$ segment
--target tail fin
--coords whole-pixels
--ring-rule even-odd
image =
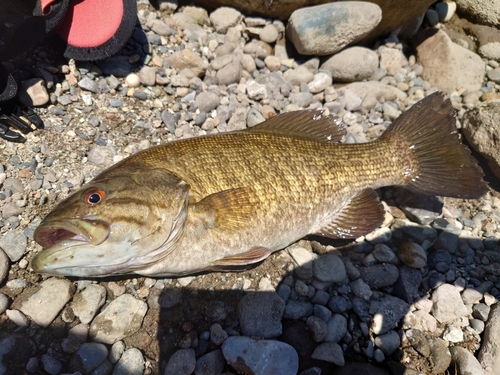
[[[483,173],[467,147],[460,142],[456,129],[455,111],[450,102],[441,92],[435,92],[414,105],[393,122],[381,138],[395,138],[403,148],[401,153],[408,181],[407,188],[422,193],[452,197],[477,199],[487,192],[488,188],[483,179]]]

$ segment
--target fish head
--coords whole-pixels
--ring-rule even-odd
[[[35,272],[69,276],[94,277],[129,274],[164,257],[176,242],[183,232],[187,211],[188,185],[165,170],[152,169],[127,173],[109,175],[104,172],[84,187],[60,203],[41,223],[34,233],[34,240],[44,248],[32,261],[32,267]]]

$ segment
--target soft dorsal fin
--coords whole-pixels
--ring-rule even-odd
[[[341,141],[347,132],[344,124],[338,117],[331,115],[327,116],[323,116],[323,110],[300,110],[298,111],[288,112],[276,116],[247,130],[253,133],[260,133],[282,135],[299,137],[327,143],[336,143]]]
[[[372,189],[366,189],[361,192],[352,198],[349,202],[343,209],[332,223],[322,229],[316,234],[332,238],[356,238],[366,234],[372,231],[380,226],[384,220],[385,212],[376,192]]]
[[[206,228],[215,228],[219,227],[231,231],[237,231],[246,226],[250,219],[254,216],[255,206],[258,202],[256,197],[251,189],[247,188],[234,188],[209,195],[198,202],[190,206],[194,215],[202,215]]]

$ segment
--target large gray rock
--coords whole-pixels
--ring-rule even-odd
[[[500,122],[500,102],[492,101],[468,111],[464,115],[462,124],[464,135],[472,147],[487,159],[488,164],[495,175],[500,179],[500,129],[498,125]]]
[[[294,45],[298,52],[304,55],[328,55],[339,51],[345,47],[366,37],[380,22],[382,17],[382,11],[378,5],[366,2],[337,2],[299,9],[291,14],[287,27],[287,37]]]
[[[422,77],[441,90],[450,95],[455,91],[461,89],[473,91],[477,91],[481,88],[485,74],[485,64],[478,55],[452,42],[448,35],[443,31],[439,30],[433,35],[429,37],[417,46],[417,58],[419,62],[423,67]]]
[[[443,284],[436,289],[433,293],[432,298],[433,303],[432,312],[435,318],[442,323],[450,322],[457,319],[468,315],[472,312],[465,306],[458,290],[455,286],[448,284]]]

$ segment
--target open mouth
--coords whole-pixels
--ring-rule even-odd
[[[110,227],[106,222],[98,220],[71,220],[66,221],[59,221],[43,223],[36,229],[34,236],[35,241],[45,248],[49,248],[66,240],[86,242],[94,245],[98,245],[103,242],[108,238],[110,231]]]

